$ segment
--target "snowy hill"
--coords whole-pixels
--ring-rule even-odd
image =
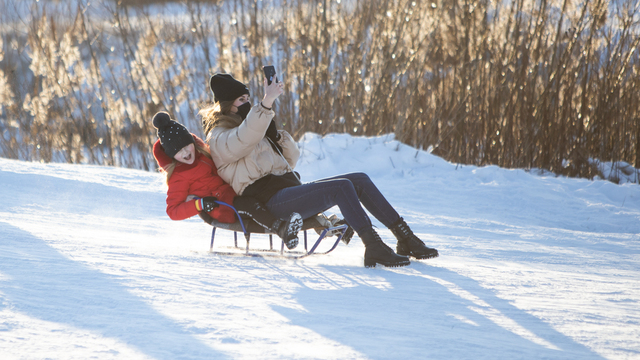
[[[363,268],[363,246],[357,237],[348,245],[340,244],[332,254],[297,260],[226,257],[208,254],[210,228],[197,218],[179,222],[171,221],[165,213],[165,188],[161,174],[132,170],[82,165],[31,163],[0,159],[0,354],[2,359],[567,359],[640,359],[640,189],[638,185],[538,176],[519,170],[457,166],[394,141],[391,137],[357,138],[346,135],[319,136],[308,133],[299,143],[304,153],[297,167],[306,181],[350,171],[366,171],[425,243],[440,250],[440,258],[413,262],[406,268]],[[395,248],[395,238],[380,224],[375,221],[384,240]],[[216,242],[232,244],[232,233],[219,231]]]

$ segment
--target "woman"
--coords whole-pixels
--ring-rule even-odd
[[[303,184],[293,170],[300,154],[296,144],[290,134],[283,130],[277,131],[273,119],[275,114],[272,108],[274,102],[284,91],[283,84],[275,81],[270,84],[264,79],[264,97],[260,103],[251,107],[248,88],[228,74],[214,74],[210,80],[210,87],[214,95],[214,103],[200,112],[213,160],[221,177],[233,187],[238,194],[255,197],[267,207],[274,215],[279,216],[295,211],[305,218],[315,215],[337,205],[349,225],[361,238],[365,246],[364,263],[367,268],[380,264],[386,266],[404,266],[410,263],[408,255],[419,259],[438,257],[438,251],[428,247],[416,237],[406,223],[391,206],[365,173],[353,173]],[[374,229],[362,205],[394,233],[398,240],[397,254],[383,242]]]
[[[237,196],[233,189],[218,175],[207,145],[198,137],[190,132],[182,125],[171,119],[167,112],[162,111],[154,115],[152,122],[157,131],[158,139],[153,147],[153,154],[158,164],[165,173],[168,187],[166,201],[167,205],[166,212],[172,220],[182,220],[193,216],[203,211],[208,213],[213,218],[224,223],[233,223],[237,220],[235,213],[231,208],[224,206],[218,206],[217,200],[233,205],[241,216],[245,219],[251,219],[268,230],[277,234],[289,249],[295,248],[299,241],[297,235],[302,225],[302,219],[300,215],[294,212],[289,214],[286,218],[281,219],[274,216],[254,198],[243,196]]]

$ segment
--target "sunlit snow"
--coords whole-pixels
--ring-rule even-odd
[[[297,168],[305,181],[352,171],[366,171],[425,243],[440,250],[440,258],[412,262],[409,267],[368,269],[363,266],[364,247],[356,235],[348,246],[341,244],[331,254],[295,260],[219,256],[208,253],[211,228],[198,218],[174,223],[165,213],[165,186],[160,173],[85,165],[43,164],[0,159],[0,359],[537,359],[640,359],[640,187],[636,185],[537,175],[522,170],[452,165],[430,153],[399,144],[391,135],[372,138],[307,134],[299,142],[303,154]],[[232,232],[218,230],[217,246],[232,245]],[[374,220],[383,239],[394,248],[396,241],[390,231]],[[267,238],[256,235],[253,241],[258,245]],[[336,207],[326,213],[340,213]]]

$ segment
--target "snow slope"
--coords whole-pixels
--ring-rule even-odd
[[[165,189],[162,175],[142,171],[84,165],[42,164],[0,159],[0,359],[511,359],[640,359],[640,189],[638,185],[538,176],[523,171],[486,167],[456,166],[430,154],[402,145],[389,136],[371,138],[331,135],[324,138],[308,133],[300,142],[303,154],[298,166],[304,181],[351,171],[365,171],[426,243],[439,249],[441,256],[396,269],[363,267],[363,246],[357,237],[347,246],[341,244],[332,254],[296,260],[226,257],[208,254],[210,228],[197,218],[172,222],[164,212]],[[385,242],[395,247],[393,234],[375,221]],[[219,230],[217,244],[232,244],[232,233]]]

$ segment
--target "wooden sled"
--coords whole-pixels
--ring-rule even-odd
[[[284,242],[280,240],[280,250],[274,249],[273,238],[273,233],[269,232],[263,227],[252,221],[243,221],[233,206],[220,201],[216,201],[219,205],[231,207],[236,213],[238,220],[234,223],[223,223],[214,219],[205,212],[200,212],[200,217],[207,223],[213,227],[211,236],[210,253],[219,255],[238,256],[261,257],[280,257],[285,258],[298,259],[313,255],[322,255],[327,254],[334,250],[342,239],[348,229],[348,225],[344,224],[333,227],[327,227],[321,223],[318,217],[323,215],[318,215],[304,220],[302,225],[304,251],[298,250],[285,250]],[[231,249],[245,250],[243,252],[233,251],[213,251],[216,230],[217,228],[234,231],[234,245]],[[251,234],[269,234],[269,249],[250,249]],[[317,247],[325,238],[329,234],[333,234],[337,233],[337,238],[329,250],[324,252],[316,252]],[[320,232],[319,237],[309,249],[308,236],[307,232],[312,229]],[[244,249],[238,245],[238,232],[243,234],[246,241]]]

